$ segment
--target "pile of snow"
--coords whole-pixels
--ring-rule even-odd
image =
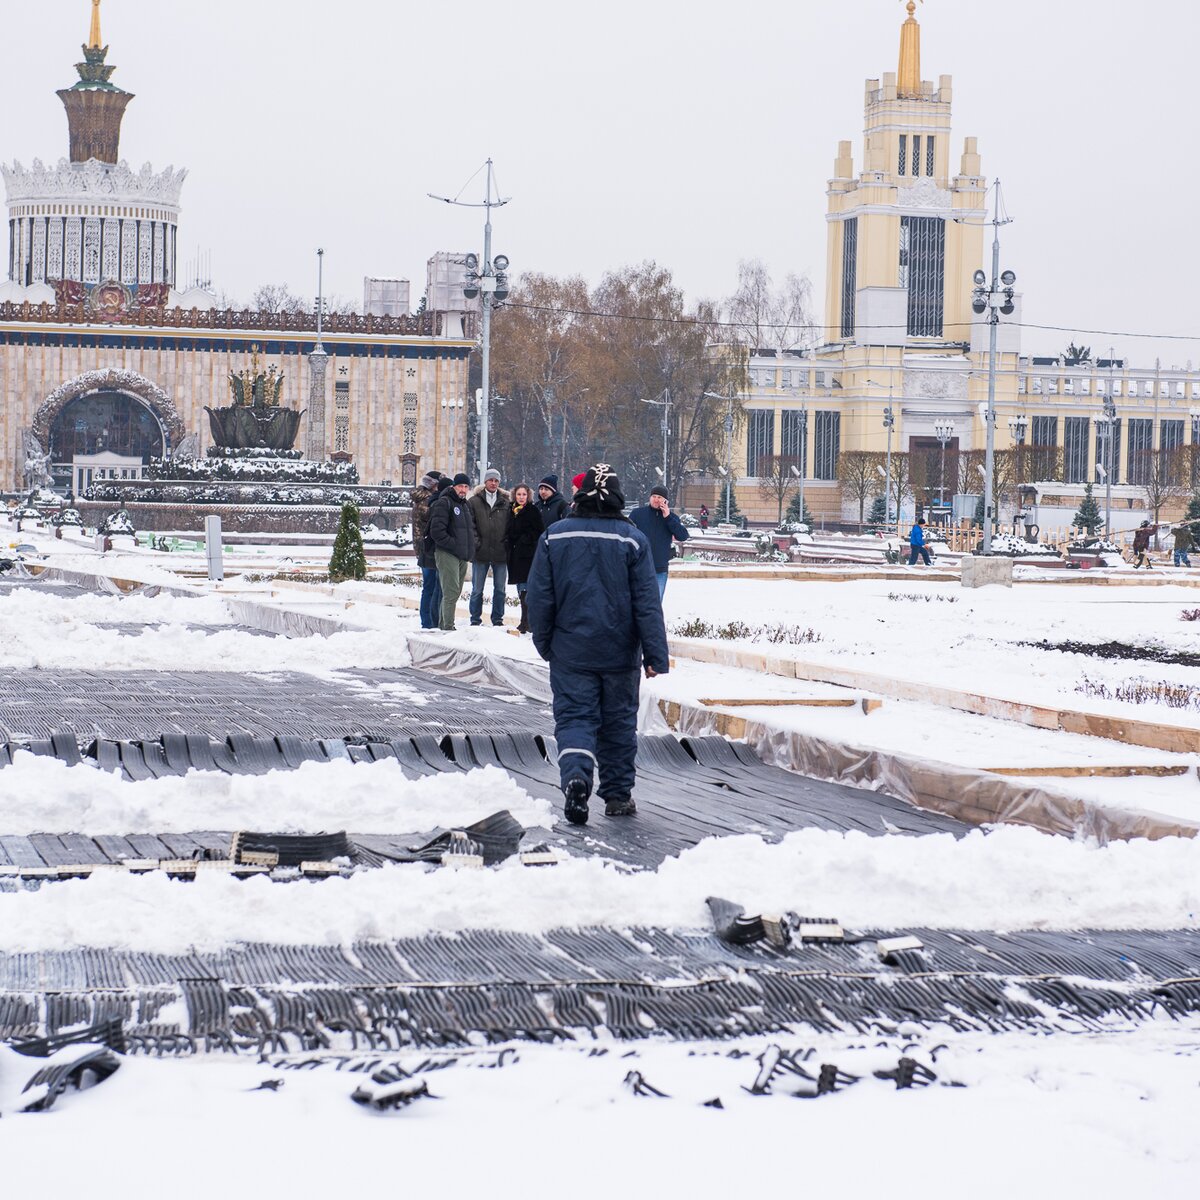
[[[1200,841],[1173,839],[1114,844],[1103,848],[1018,827],[1004,827],[990,833],[878,838],[808,829],[770,845],[753,836],[707,840],[650,872],[633,872],[598,859],[575,859],[551,868],[532,870],[514,861],[483,872],[456,872],[416,865],[386,867],[306,887],[207,875],[185,883],[156,873],[142,877],[113,874],[0,896],[0,950],[10,952],[85,946],[183,953],[190,947],[211,950],[248,941],[335,944],[482,928],[537,933],[564,926],[710,928],[706,897],[719,894],[745,905],[748,911],[795,911],[837,918],[852,928],[890,930],[920,927],[1003,929],[1040,928],[1195,928],[1200,921]]]
[[[342,829],[360,833],[420,832],[449,825],[469,825],[505,808],[525,827],[549,826],[552,812],[547,802],[531,798],[508,774],[493,766],[458,775],[441,775],[413,780],[405,777],[397,761],[306,763],[296,770],[271,772],[257,777],[194,772],[187,776],[132,783],[88,766],[69,767],[60,761],[23,752],[0,775],[0,827],[4,834],[26,835],[49,830],[68,831],[89,836],[250,829],[287,833]]]
[[[993,537],[991,554],[1015,557],[1061,557],[1055,549],[1041,543],[1030,543],[1021,538],[1007,534],[1000,534]]]

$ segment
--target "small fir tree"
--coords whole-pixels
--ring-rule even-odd
[[[789,503],[785,518],[787,522],[807,524],[812,529],[815,523],[806,499],[804,503],[803,515],[800,514],[800,497],[797,493]]]
[[[1103,519],[1097,502],[1093,494],[1093,486],[1090,482],[1086,485],[1083,500],[1072,522],[1072,526],[1079,529],[1087,536],[1094,536],[1099,528],[1103,525]]]
[[[331,581],[336,583],[348,580],[362,580],[366,578],[367,566],[360,528],[360,516],[358,507],[351,502],[345,502],[342,508],[341,516],[330,562],[329,573]]]
[[[719,497],[710,514],[710,524],[725,523],[727,496],[729,505],[729,523],[736,525],[742,524],[743,515],[738,505],[736,489],[732,487],[731,483],[727,482],[721,487]]]
[[[869,516],[869,524],[876,526],[882,526],[886,524],[886,502],[884,496],[876,496],[873,501]]]
[[[1185,518],[1189,523],[1192,522],[1200,521],[1200,494],[1194,494],[1190,500],[1187,509]]]

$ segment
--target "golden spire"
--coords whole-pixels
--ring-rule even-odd
[[[91,26],[87,49],[102,49],[103,45],[101,33],[100,10],[101,0],[92,0],[92,10]]]
[[[901,97],[916,97],[921,96],[920,26],[915,17],[916,4],[914,0],[908,0],[907,5],[908,17],[902,26],[897,87],[897,94]]]

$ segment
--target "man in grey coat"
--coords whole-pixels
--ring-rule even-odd
[[[475,551],[472,561],[472,587],[469,605],[471,626],[481,625],[485,588],[489,569],[493,578],[493,591],[491,609],[491,625],[503,627],[507,579],[507,548],[506,541],[511,515],[511,498],[509,493],[500,487],[499,471],[490,468],[485,474],[483,485],[472,493],[468,502],[474,519],[475,533]]]

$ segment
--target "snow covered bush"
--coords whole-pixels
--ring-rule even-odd
[[[700,523],[697,517],[690,514],[681,514],[680,519],[681,523],[687,528],[698,528]]]
[[[136,536],[136,530],[129,514],[124,508],[111,514],[105,519],[100,528],[101,533],[111,536]]]
[[[810,526],[804,522],[784,520],[778,527],[775,532],[783,535],[806,534],[810,532]]]
[[[1021,538],[1005,534],[993,536],[991,554],[995,556],[1022,557],[1060,557],[1057,551],[1050,547],[1040,543],[1030,543]]]
[[[82,517],[76,508],[67,508],[60,511],[57,515],[52,518],[51,525],[58,527],[73,527],[82,528],[83,524]]]

